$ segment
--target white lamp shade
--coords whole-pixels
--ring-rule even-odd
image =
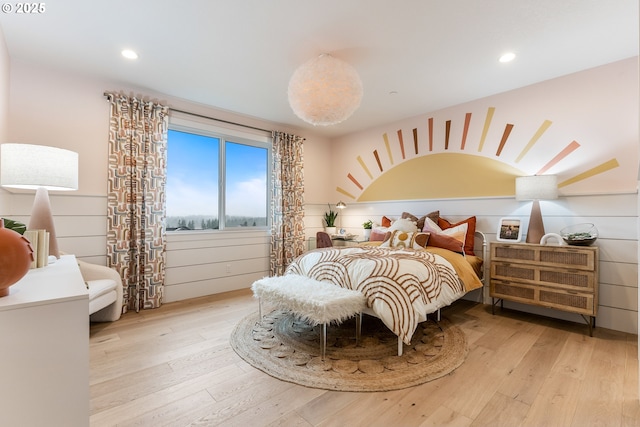
[[[557,176],[553,175],[536,175],[532,176],[516,177],[516,200],[520,201],[533,200],[550,200],[558,198],[557,181]]]
[[[326,126],[339,123],[349,118],[360,105],[363,93],[362,83],[358,74],[354,68],[345,62],[326,53],[303,64],[295,71],[290,80],[288,88],[288,99],[293,112],[304,121],[315,125]]]
[[[71,151],[54,147],[25,144],[1,144],[0,149],[0,184],[4,187],[23,189],[35,189],[42,187],[48,190],[69,191],[78,189],[78,154]]]

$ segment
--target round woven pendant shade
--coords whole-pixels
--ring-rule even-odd
[[[363,92],[362,85],[359,75],[353,67],[345,62],[326,53],[303,64],[295,71],[290,80],[288,88],[288,99],[291,107],[296,115],[304,121],[317,126],[326,126],[339,123],[349,118],[360,105]]]

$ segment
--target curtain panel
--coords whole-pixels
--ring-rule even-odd
[[[270,205],[272,224],[271,237],[270,270],[271,276],[278,276],[283,274],[286,268],[293,259],[305,251],[304,208],[303,150],[304,138],[295,135],[278,132],[273,132],[272,161],[272,192]]]
[[[162,304],[165,274],[165,255],[166,247],[164,223],[166,214],[165,193],[166,171],[166,151],[168,124],[168,107],[115,93],[105,93],[110,105],[109,139],[108,143],[107,242],[108,266],[115,268],[122,276],[124,291],[123,311],[156,308]]]

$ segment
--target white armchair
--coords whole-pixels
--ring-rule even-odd
[[[90,320],[93,322],[105,322],[118,320],[122,314],[123,292],[122,281],[118,272],[111,268],[78,260],[78,264],[82,275],[89,288],[89,308]]]

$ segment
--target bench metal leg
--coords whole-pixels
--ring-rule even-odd
[[[323,324],[322,323],[321,342],[321,360],[324,361],[325,359],[326,354],[327,334],[327,323]]]
[[[403,352],[403,342],[401,338],[399,336],[398,339],[398,356],[402,356]]]
[[[263,299],[259,298],[259,320],[261,323],[262,319],[262,300]]]

